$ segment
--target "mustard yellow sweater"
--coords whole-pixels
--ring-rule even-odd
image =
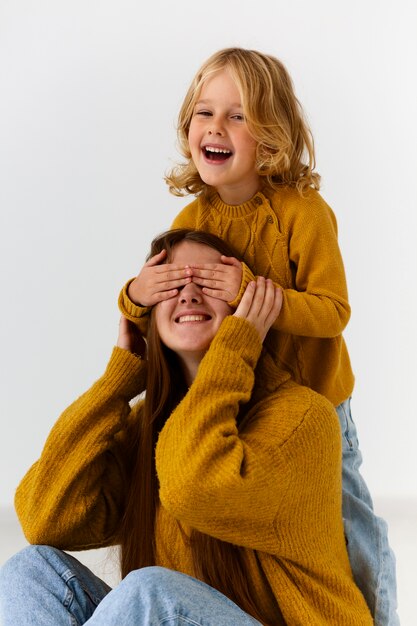
[[[216,192],[207,198],[200,197],[184,208],[174,221],[172,227],[204,230],[215,234],[227,241],[255,274],[269,277],[283,289],[283,305],[280,315],[268,335],[266,346],[280,367],[290,372],[294,380],[323,394],[336,406],[352,394],[354,379],[347,349],[341,333],[348,322],[350,313],[344,268],[337,240],[337,227],[334,215],[319,193],[310,189],[303,198],[295,189],[285,187],[276,192],[266,186],[249,201],[241,205],[225,205]],[[120,309],[126,317],[139,325],[143,332],[148,309],[137,306],[127,297],[127,284],[119,297]],[[239,296],[253,276],[246,266]]]
[[[365,626],[373,623],[364,600],[353,581],[345,545],[341,511],[341,447],[339,423],[333,406],[322,396],[289,380],[289,375],[278,368],[266,353],[255,373],[263,382],[253,390],[256,364],[262,347],[253,325],[231,315],[225,319],[204,358],[191,388],[164,425],[156,446],[156,463],[160,486],[160,503],[157,515],[156,538],[157,564],[194,575],[186,533],[192,528],[246,548],[249,564],[247,573],[251,587],[268,611],[270,624],[285,624],[303,626]],[[131,409],[128,401],[146,387],[146,363],[125,350],[115,348],[104,375],[59,417],[46,442],[42,455],[23,478],[16,494],[16,509],[29,542],[53,545],[62,549],[77,550],[116,544],[131,464],[126,444],[143,408],[140,402]],[[246,414],[239,430],[236,424],[236,417],[241,410]]]

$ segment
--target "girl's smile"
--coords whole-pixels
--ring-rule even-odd
[[[195,107],[189,130],[188,139],[193,161],[203,181],[217,190],[223,201],[229,204],[240,204],[250,199],[259,188],[259,178],[255,165],[256,142],[249,132],[245,120],[239,92],[233,79],[227,71],[220,71],[204,83]]]
[[[217,144],[207,144],[202,147],[202,151],[203,155],[211,164],[222,163],[226,160],[231,157],[233,153],[232,150],[221,145]]]

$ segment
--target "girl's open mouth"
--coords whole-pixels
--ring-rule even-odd
[[[226,148],[219,148],[208,146],[201,149],[206,159],[213,162],[222,162],[226,160],[232,156],[232,152]]]

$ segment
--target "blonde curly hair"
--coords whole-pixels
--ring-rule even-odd
[[[208,187],[201,178],[192,159],[188,139],[189,129],[195,106],[204,83],[217,72],[224,70],[229,71],[238,88],[248,129],[257,143],[256,154],[256,171],[273,188],[284,185],[294,186],[301,194],[310,186],[318,190],[320,186],[320,175],[314,171],[315,164],[314,141],[300,103],[295,95],[292,81],[284,65],[277,58],[256,51],[239,48],[226,48],[215,53],[203,64],[196,74],[186,95],[179,114],[177,128],[179,148],[186,161],[175,166],[165,177],[171,193],[177,196],[191,194],[198,195],[206,192]]]

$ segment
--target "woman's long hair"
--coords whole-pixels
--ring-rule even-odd
[[[157,330],[154,317],[151,310],[147,336],[147,357],[148,363],[147,384],[144,404],[135,439],[131,443],[136,455],[135,463],[127,491],[126,505],[120,533],[122,578],[126,576],[130,571],[155,564],[155,519],[158,502],[158,483],[155,465],[155,448],[159,433],[171,413],[187,392],[187,387],[175,354],[161,343]],[[190,542],[195,577],[214,587],[237,603],[242,609],[262,622],[266,622],[253,591],[249,587],[246,574],[247,568],[244,549],[214,538],[194,530],[191,535]],[[190,241],[210,246],[226,256],[235,256],[234,251],[223,241],[214,235],[200,231],[177,229],[162,234],[152,242],[149,258],[166,248],[168,263],[174,246],[183,241]]]
[[[188,135],[195,106],[205,82],[215,74],[224,70],[229,71],[240,93],[242,105],[248,129],[257,143],[256,156],[256,171],[273,188],[285,185],[296,187],[301,194],[309,187],[320,189],[320,175],[315,171],[315,154],[313,137],[300,104],[295,94],[291,78],[283,63],[276,58],[256,51],[239,48],[226,48],[215,53],[201,66],[194,78],[180,110],[177,127],[179,148],[186,161],[173,168],[165,178],[171,192],[175,195],[182,196],[189,193],[196,194],[206,193],[209,189],[200,176],[193,162],[188,141]]]

